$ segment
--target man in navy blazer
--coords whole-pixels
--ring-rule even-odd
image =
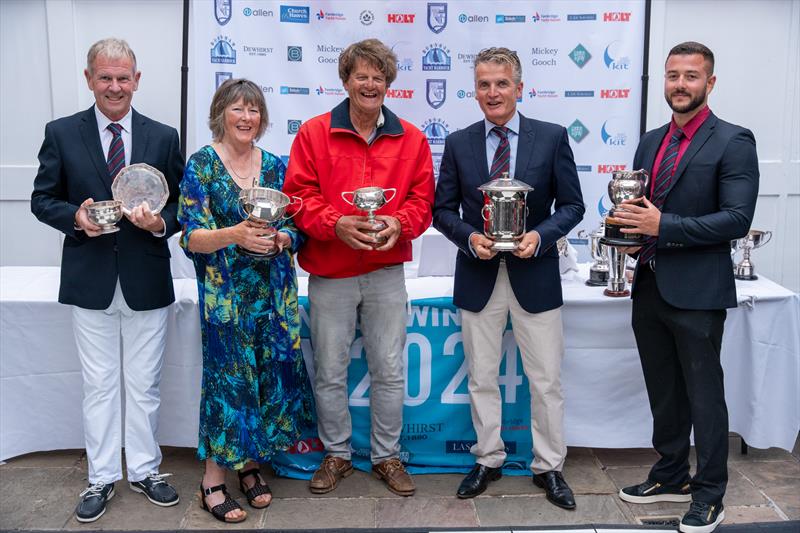
[[[159,506],[177,505],[179,497],[158,472],[162,456],[155,438],[160,400],[158,387],[166,338],[167,308],[174,300],[167,238],[179,229],[176,217],[179,181],[184,171],[177,130],[144,117],[130,107],[141,73],[136,70],[136,58],[125,40],[106,39],[94,44],[89,51],[85,76],[96,103],[88,110],[47,123],[30,207],[38,219],[64,233],[59,302],[73,306],[73,323],[84,383],[83,420],[89,471],[89,486],[83,491],[75,514],[79,522],[92,522],[104,514],[107,500],[114,496],[114,482],[122,479],[121,449],[124,444],[129,486]],[[87,206],[97,201],[112,199],[111,183],[117,172],[127,164],[143,162],[163,171],[170,191],[166,205],[157,215],[145,204],[133,208],[118,224],[119,232],[105,233],[87,217]],[[120,373],[125,384],[125,422],[123,431]]]
[[[642,136],[634,158],[634,167],[652,171],[650,199],[643,199],[643,208],[630,201],[619,217],[632,227],[622,232],[638,232],[650,237],[641,248],[624,250],[638,255],[632,290],[632,321],[653,415],[653,444],[660,457],[643,483],[622,489],[619,494],[623,500],[635,503],[672,502],[692,502],[680,525],[680,532],[709,533],[724,519],[723,501],[727,480],[728,420],[720,355],[726,309],[738,305],[729,242],[747,234],[753,217],[758,193],[759,172],[754,136],[749,130],[718,119],[707,106],[708,96],[715,84],[713,52],[700,43],[686,42],[673,47],[666,60],[665,97],[673,112],[671,122]],[[695,475],[690,478],[689,451],[693,428],[697,460]]]
[[[563,400],[560,377],[563,343],[561,315],[562,296],[556,241],[579,223],[585,211],[580,186],[565,127],[523,117],[515,108],[522,93],[521,64],[516,53],[506,48],[484,49],[475,59],[476,98],[485,118],[447,137],[435,196],[434,226],[458,246],[453,301],[461,310],[464,351],[468,363],[471,412],[478,442],[470,449],[477,463],[461,484],[456,494],[464,499],[484,492],[489,482],[500,478],[506,454],[501,434],[501,400],[498,383],[502,336],[510,313],[531,393],[531,426],[534,458],[531,464],[534,484],[545,489],[550,502],[567,509],[575,509],[574,496],[561,473],[567,453],[563,435]],[[484,202],[479,186],[504,174],[534,188],[527,196],[526,232],[512,253],[492,251],[493,241],[484,235],[481,212]]]

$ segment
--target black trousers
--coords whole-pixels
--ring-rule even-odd
[[[653,445],[662,458],[650,470],[650,479],[663,484],[682,485],[690,481],[693,500],[710,504],[721,503],[726,489],[728,446],[728,416],[724,393],[723,371],[719,360],[726,310],[685,310],[669,305],[659,294],[654,273],[648,265],[639,266],[633,299],[632,324],[641,361],[653,419]],[[689,470],[690,433],[693,428],[697,460],[695,476],[690,479]]]

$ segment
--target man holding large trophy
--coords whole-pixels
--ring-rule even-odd
[[[471,414],[478,441],[470,450],[477,462],[457,490],[459,498],[474,498],[486,489],[489,482],[499,479],[506,455],[501,433],[501,398],[498,383],[502,338],[510,313],[531,395],[531,429],[533,437],[533,484],[545,490],[549,501],[565,509],[575,509],[574,495],[561,474],[567,451],[563,436],[563,399],[560,380],[560,368],[564,350],[561,313],[562,298],[556,242],[580,222],[585,211],[580,186],[566,131],[561,126],[527,118],[518,113],[515,104],[522,93],[521,66],[517,53],[506,48],[491,48],[480,51],[475,60],[475,95],[485,118],[447,137],[442,158],[434,208],[434,226],[458,246],[453,299],[461,311],[464,352],[468,362]]]
[[[314,349],[315,393],[319,436],[325,448],[326,456],[310,481],[310,490],[316,494],[333,491],[341,479],[352,474],[351,449],[351,419],[348,409],[347,370],[358,318],[370,373],[371,459],[373,472],[397,495],[411,496],[416,487],[399,458],[405,386],[403,355],[406,337],[407,299],[403,263],[412,259],[411,241],[423,233],[430,223],[434,188],[432,160],[426,137],[414,126],[398,117],[383,105],[387,89],[397,76],[397,56],[378,39],[369,39],[349,45],[339,56],[339,74],[349,97],[328,113],[313,118],[302,125],[293,144],[283,192],[302,198],[304,207],[295,217],[296,225],[309,236],[298,257],[300,265],[310,273],[308,290],[310,306],[311,338]]]
[[[652,171],[648,198],[639,197],[623,201],[614,214],[623,235],[646,235],[643,246],[621,250],[639,256],[632,286],[632,321],[653,415],[653,444],[660,457],[643,483],[621,489],[620,498],[631,503],[692,502],[680,525],[680,532],[711,533],[724,518],[723,501],[727,482],[728,420],[720,355],[726,309],[738,305],[729,242],[747,234],[753,217],[758,190],[759,172],[754,137],[749,130],[720,120],[708,108],[707,99],[715,84],[713,52],[700,43],[686,42],[673,47],[667,56],[664,95],[673,112],[671,122],[642,136],[634,158],[634,168]],[[697,460],[696,474],[689,477],[690,435],[693,429]]]

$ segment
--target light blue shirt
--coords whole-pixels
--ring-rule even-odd
[[[507,136],[509,141],[510,153],[509,177],[514,178],[516,157],[518,143],[520,120],[518,111],[504,126],[508,129]],[[498,125],[491,122],[487,119],[484,119],[486,138],[486,149],[488,169],[491,170],[494,155],[500,142],[500,137],[491,130]]]

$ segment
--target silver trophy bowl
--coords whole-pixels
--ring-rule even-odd
[[[354,206],[358,209],[366,212],[368,221],[373,226],[374,231],[365,232],[378,240],[378,246],[386,241],[377,237],[377,233],[385,229],[386,225],[382,222],[376,220],[375,213],[382,207],[393,200],[397,192],[396,188],[389,188],[385,189],[377,186],[370,186],[357,189],[353,191],[342,192],[341,195],[344,201],[349,204]],[[387,193],[391,194],[387,199]]]
[[[521,181],[509,178],[508,173],[503,173],[502,177],[491,181],[478,187],[483,193],[484,203],[481,213],[484,224],[484,234],[495,242],[490,249],[495,251],[510,252],[516,249],[519,241],[525,233],[528,210],[526,206],[526,199],[528,192],[532,191],[533,187]]]
[[[754,280],[758,279],[754,266],[750,259],[751,251],[765,245],[771,240],[772,232],[770,231],[750,230],[746,236],[735,241],[737,247],[743,249],[743,260],[734,267],[734,274],[736,279],[743,280]],[[734,247],[733,240],[732,242],[732,248]]]
[[[123,217],[122,205],[122,201],[112,200],[94,202],[86,207],[88,217],[91,222],[101,227],[101,234],[106,234],[118,232],[120,228],[115,225]]]
[[[239,210],[243,218],[264,223],[271,226],[281,220],[290,218],[296,215],[302,207],[302,199],[298,197],[290,197],[278,190],[265,187],[252,187],[241,191],[239,199]],[[257,253],[237,246],[239,252],[256,258],[269,259],[280,253],[277,249],[267,253]],[[286,216],[286,211],[289,206],[299,202],[299,207],[292,215]],[[275,239],[275,233],[262,237],[266,239]]]
[[[633,171],[613,171],[611,180],[608,184],[608,195],[614,205],[608,213],[604,222],[604,234],[602,244],[614,246],[641,246],[645,241],[645,236],[634,233],[622,233],[621,228],[631,228],[615,217],[616,212],[624,201],[647,196],[649,192],[650,178],[648,172],[644,170],[637,170]]]

